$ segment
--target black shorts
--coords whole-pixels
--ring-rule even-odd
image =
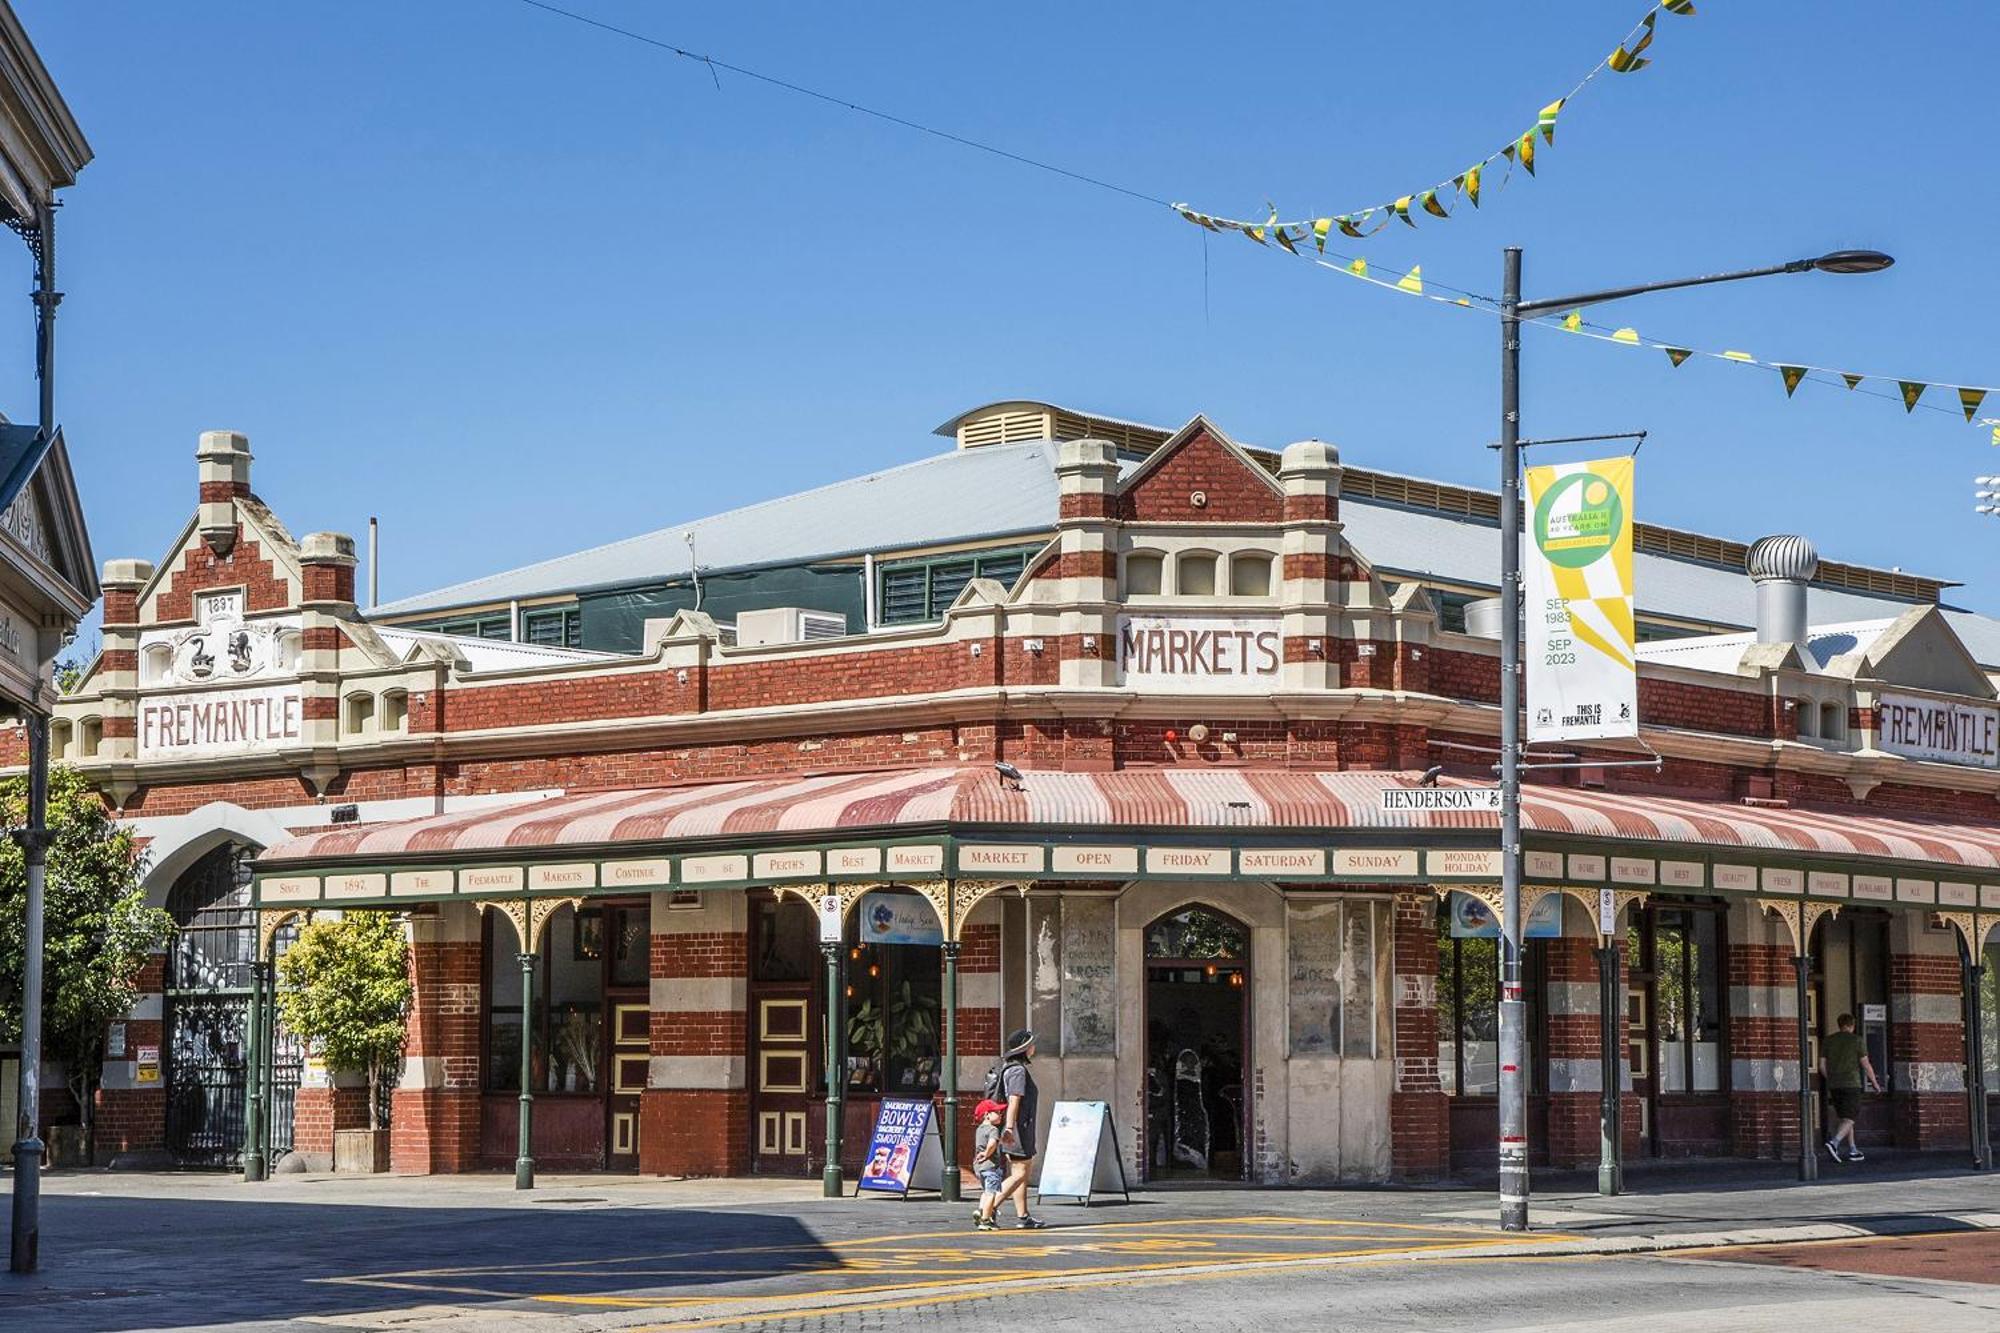
[[[1862,1088],[1856,1087],[1833,1087],[1828,1090],[1828,1096],[1836,1117],[1841,1120],[1853,1120],[1858,1116],[1862,1099]]]

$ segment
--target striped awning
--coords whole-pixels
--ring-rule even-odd
[[[571,795],[500,808],[314,832],[268,850],[259,860],[268,868],[538,854],[554,850],[742,840],[746,847],[931,829],[952,836],[1068,837],[1085,830],[1241,830],[1244,834],[1334,831],[1432,833],[1498,832],[1497,814],[1465,810],[1425,813],[1384,810],[1383,790],[1417,786],[1417,774],[1379,771],[1310,772],[1270,769],[1133,769],[1104,773],[1026,771],[1019,791],[988,767],[952,767],[768,779]],[[1523,794],[1523,824],[1532,844],[1590,840],[1675,845],[1708,854],[1731,849],[1805,859],[1884,860],[1984,871],[2000,870],[2000,825],[1959,823],[1531,785]]]

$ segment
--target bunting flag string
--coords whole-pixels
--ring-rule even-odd
[[[1292,254],[1307,240],[1324,253],[1328,236],[1335,230],[1356,240],[1374,235],[1395,218],[1414,228],[1418,225],[1413,210],[1441,219],[1451,216],[1451,202],[1461,198],[1476,209],[1480,206],[1484,171],[1499,161],[1507,165],[1499,186],[1504,188],[1515,164],[1532,177],[1536,172],[1537,138],[1544,147],[1553,147],[1558,116],[1601,72],[1631,73],[1652,62],[1641,54],[1652,46],[1660,12],[1692,17],[1696,12],[1693,0],[1658,0],[1612,51],[1597,63],[1569,92],[1541,108],[1533,125],[1472,165],[1441,182],[1362,209],[1283,221],[1273,206],[1264,222],[1251,222],[1198,211],[1183,202],[1171,205],[1188,222],[1217,233],[1236,232],[1261,245],[1274,241]]]
[[[2000,417],[1980,417],[1978,413],[1990,395],[2000,392],[2000,386],[1965,385],[1835,369],[1798,362],[1765,360],[1738,349],[1708,350],[1644,339],[1635,327],[1609,327],[1585,320],[1581,310],[1538,317],[1523,323],[1626,346],[1646,348],[1664,353],[1675,369],[1696,356],[1774,371],[1790,399],[1802,383],[1843,383],[1848,390],[1901,402],[1912,415],[1917,409],[1962,414],[1966,422],[1990,430],[1990,443],[2000,447]],[[1372,265],[1362,257],[1334,256],[1342,262],[1300,254],[1323,269],[1352,277],[1382,288],[1421,297],[1437,303],[1498,313],[1499,303],[1491,297],[1424,278],[1420,264],[1405,273]],[[1922,400],[1929,389],[1946,386],[1957,395],[1956,408]],[[1896,384],[1895,393],[1862,388],[1865,380]]]

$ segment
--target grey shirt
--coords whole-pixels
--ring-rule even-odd
[[[996,1144],[1001,1135],[1003,1126],[988,1125],[982,1122],[976,1129],[974,1141],[974,1166],[980,1169],[991,1168],[997,1170],[1001,1168],[997,1152],[990,1157],[985,1155],[990,1145]]]
[[[1036,1119],[1038,1107],[1038,1089],[1025,1060],[1009,1060],[1002,1071],[1001,1088],[1003,1100],[1016,1096],[1022,1098],[1016,1122],[1017,1140],[1013,1146],[1004,1150],[1010,1155],[1028,1157],[1036,1155]]]

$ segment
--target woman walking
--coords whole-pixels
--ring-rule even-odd
[[[1036,1134],[1038,1090],[1029,1067],[1035,1048],[1035,1032],[1022,1028],[1009,1037],[998,1072],[996,1097],[1005,1107],[999,1151],[1007,1166],[1006,1177],[981,1215],[981,1227],[990,1227],[1001,1201],[1012,1197],[1017,1215],[1017,1229],[1043,1229],[1047,1224],[1028,1213],[1027,1195],[1029,1171],[1037,1151]]]

